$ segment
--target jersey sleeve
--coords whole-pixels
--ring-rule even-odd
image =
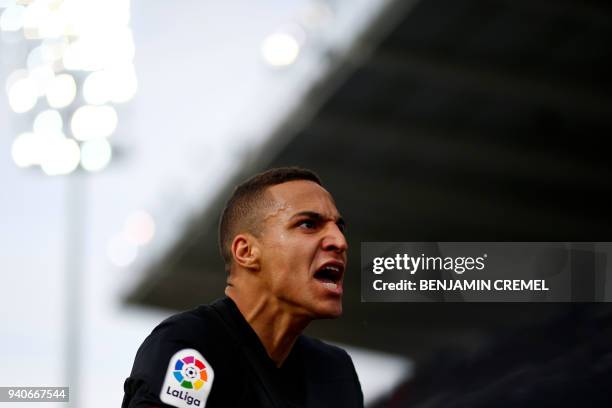
[[[124,396],[122,408],[148,408],[152,407],[165,408],[177,407],[206,406],[206,400],[211,390],[214,379],[214,372],[212,367],[204,357],[206,353],[201,342],[197,341],[196,331],[189,322],[179,321],[163,322],[147,337],[137,352],[131,373],[124,383]],[[196,399],[199,403],[193,404]]]

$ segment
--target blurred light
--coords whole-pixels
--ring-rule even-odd
[[[45,64],[44,58],[43,57],[42,48],[41,46],[37,46],[32,49],[28,54],[26,61],[27,66],[30,70]]]
[[[69,70],[80,70],[83,64],[82,60],[84,59],[83,56],[84,53],[82,43],[76,41],[69,44],[65,50],[63,56],[62,61],[65,68]]]
[[[47,150],[42,158],[41,167],[46,174],[51,176],[56,175],[62,175],[69,174],[77,168],[80,160],[80,150],[77,142],[72,139],[66,138],[52,138]]]
[[[48,20],[50,13],[48,2],[39,1],[35,1],[30,3],[24,11],[23,20],[23,25],[25,37],[29,39],[33,39],[40,38],[40,27],[47,18]]]
[[[67,25],[71,27],[71,31],[74,31],[74,27],[72,27],[75,24],[80,20],[83,20],[83,13],[86,13],[88,9],[91,9],[91,2],[88,2],[76,0],[63,0],[59,7],[59,11],[63,16],[67,23]],[[68,34],[75,35],[79,34],[75,32],[71,32]]]
[[[78,0],[64,0],[59,7],[59,11],[66,22],[65,35],[74,36],[78,36],[79,34],[77,27],[79,23],[86,25],[90,22],[85,18],[88,12],[95,12],[92,7],[95,3]]]
[[[105,67],[113,66],[133,61],[135,50],[135,46],[131,29],[127,27],[120,27],[109,32],[109,30],[105,30],[104,34],[96,39],[104,44],[99,51],[103,52],[106,62]]]
[[[37,153],[36,138],[34,134],[27,132],[19,135],[13,142],[11,151],[13,159],[17,166],[22,167],[26,167],[37,164],[37,160],[38,158]]]
[[[37,87],[35,82],[30,77],[25,77],[14,82],[8,91],[9,104],[15,113],[20,113],[27,112],[36,105],[38,97]]]
[[[63,122],[61,115],[58,111],[49,109],[50,110],[45,110],[39,113],[34,120],[33,127],[34,132],[38,135],[42,135],[59,134],[62,132]]]
[[[47,100],[50,106],[54,108],[62,108],[71,104],[76,96],[76,84],[74,78],[68,74],[60,74],[51,81],[47,89]]]
[[[45,38],[55,38],[66,34],[67,22],[61,7],[58,7],[58,3],[62,3],[61,1],[37,0],[30,3],[25,11],[23,24],[25,37],[30,39]]]
[[[125,267],[131,264],[136,258],[138,251],[137,247],[129,242],[121,235],[117,235],[110,240],[107,247],[107,254],[111,262],[116,266],[121,267]]]
[[[25,8],[24,6],[12,4],[7,7],[2,14],[0,18],[0,30],[5,31],[17,31],[21,29],[23,25],[23,20]]]
[[[61,36],[64,32],[65,23],[62,15],[58,12],[54,12],[52,11],[46,15],[39,26],[39,36],[43,38],[53,38]]]
[[[282,32],[278,32],[270,35],[264,40],[261,48],[261,52],[264,59],[269,65],[276,67],[281,67],[293,64],[296,60],[300,51],[300,45],[297,38],[293,34]]]
[[[103,104],[110,101],[116,103],[123,103],[132,99],[136,92],[137,88],[137,80],[133,65],[129,64],[121,67],[116,67],[109,70],[97,71],[90,74],[86,79],[83,86],[83,95],[87,103],[95,105]]]
[[[62,58],[64,52],[68,45],[68,40],[64,37],[58,37],[60,38],[45,39],[40,46],[42,53],[42,58],[45,63],[52,63]]]
[[[39,66],[30,70],[30,77],[36,85],[38,96],[44,96],[49,86],[52,82],[55,77],[55,73],[51,67],[47,66]]]
[[[34,144],[31,153],[31,159],[34,164],[43,165],[41,164],[54,160],[49,156],[53,156],[58,149],[61,149],[56,145],[61,145],[62,141],[66,139],[66,137],[61,129],[46,128],[48,129],[42,129],[41,133],[34,132]],[[41,127],[40,124],[37,128]]]
[[[64,66],[68,69],[73,70],[78,70],[95,71],[123,64],[130,63],[134,57],[135,48],[132,33],[130,29],[126,27],[114,27],[99,31],[90,31],[83,33],[79,39],[70,44],[66,50],[63,59]]]
[[[109,75],[111,79],[110,90],[110,98],[113,103],[125,103],[133,98],[137,90],[138,83],[135,71],[132,64],[115,68],[109,71]]]
[[[113,133],[116,128],[118,121],[116,110],[110,106],[98,106],[86,105],[77,109],[73,115],[71,121],[71,127],[73,135],[77,140],[84,141],[102,137],[108,137]]]
[[[151,215],[144,211],[139,211],[132,214],[127,218],[124,230],[124,234],[126,239],[133,244],[141,246],[149,243],[154,236],[155,232],[155,223]]]
[[[15,162],[18,166],[23,167],[31,165],[38,165],[43,163],[49,154],[56,150],[54,145],[66,138],[60,130],[54,131],[45,131],[41,133],[23,133],[16,138],[13,144],[12,154]],[[37,127],[42,127],[38,122]]]
[[[86,102],[93,105],[100,105],[110,101],[110,88],[112,85],[111,79],[106,71],[97,71],[88,75],[83,84],[83,95]]]
[[[6,86],[6,93],[8,94],[13,85],[19,80],[22,79],[26,78],[29,76],[29,72],[27,70],[23,69],[19,69],[14,71],[7,77]]]
[[[70,35],[81,36],[87,33],[108,31],[109,28],[122,27],[128,25],[130,18],[130,2],[127,0],[84,1],[80,0],[64,0],[59,7],[59,11],[67,23]]]
[[[110,144],[106,138],[98,138],[84,142],[81,146],[81,165],[85,170],[93,172],[101,170],[107,166],[111,159],[112,155],[112,149]]]

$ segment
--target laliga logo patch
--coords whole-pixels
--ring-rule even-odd
[[[176,360],[174,375],[175,377],[182,387],[190,389],[194,388],[199,390],[207,379],[207,375],[205,365],[199,360],[193,356],[189,356]]]
[[[204,407],[211,390],[214,377],[214,372],[212,367],[200,353],[194,349],[183,349],[174,354],[170,360],[163,385],[160,394],[161,401],[174,407],[181,408]]]

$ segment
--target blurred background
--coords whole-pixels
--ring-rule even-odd
[[[612,172],[608,139],[612,134],[612,6],[604,1],[537,0],[276,0],[248,1],[0,0],[0,183],[3,189],[0,204],[0,386],[71,386],[71,407],[119,407],[137,347],[157,323],[175,312],[222,297],[225,277],[215,241],[219,211],[236,182],[272,166],[297,165],[314,169],[334,196],[349,225],[347,235],[351,248],[342,319],[312,323],[307,332],[347,348],[355,362],[369,407],[606,406],[612,375],[612,308],[607,304],[360,303],[359,248],[364,241],[610,241]]]

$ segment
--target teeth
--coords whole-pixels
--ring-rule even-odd
[[[341,270],[338,267],[334,266],[327,266],[326,269],[334,270],[334,271],[338,272]]]
[[[326,288],[334,290],[337,289],[338,285],[334,283],[330,282],[324,282],[323,284]]]

